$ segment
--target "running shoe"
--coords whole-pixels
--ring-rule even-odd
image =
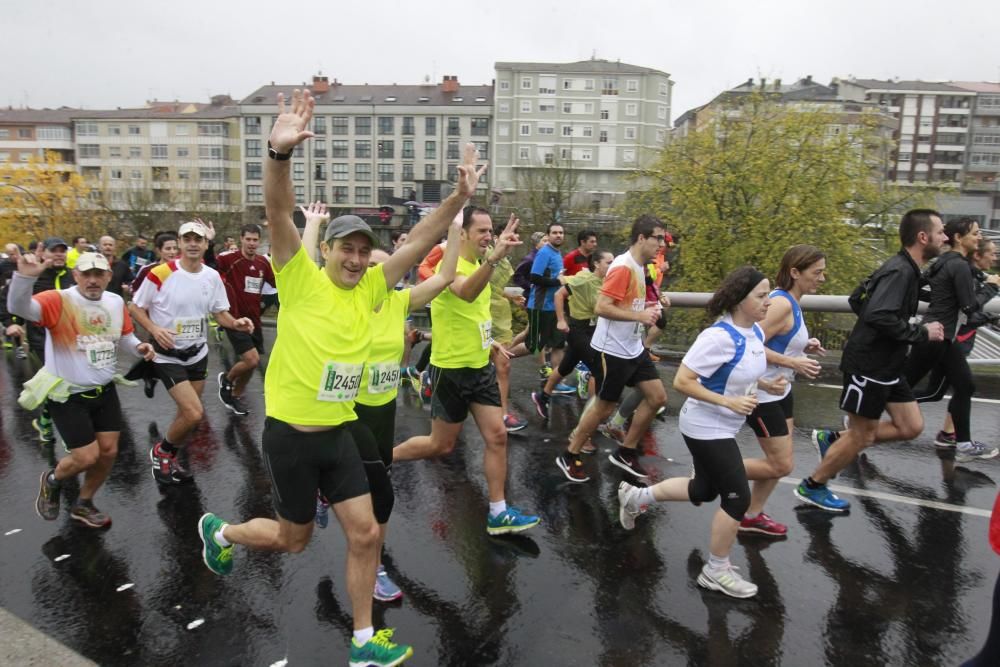
[[[557,465],[567,478],[572,482],[581,483],[589,481],[590,478],[585,473],[582,460],[578,457],[569,458],[565,452],[557,456],[555,460]]]
[[[144,393],[147,398],[152,399],[154,396],[156,383],[157,381],[155,377],[145,376],[143,379],[144,389]]]
[[[613,426],[609,423],[603,421],[597,428],[598,432],[607,437],[620,443],[624,442],[627,433],[622,429]]]
[[[149,451],[149,456],[152,464],[152,474],[155,481],[162,484],[180,484],[190,481],[194,478],[188,469],[179,462],[177,455],[164,453],[160,448],[160,443],[156,443]]]
[[[593,455],[598,451],[596,446],[593,444],[592,440],[589,436],[583,445],[582,445],[580,453],[588,455]],[[568,439],[572,442],[575,438],[576,429],[574,428],[571,432]]]
[[[72,505],[70,512],[70,517],[75,520],[89,527],[99,529],[110,527],[112,522],[111,517],[97,509],[92,503],[86,503],[78,501]]]
[[[237,415],[244,415],[248,413],[241,400],[232,393],[233,387],[232,383],[228,380],[226,372],[224,371],[218,374],[217,379],[219,385],[218,396],[223,405],[232,412]]]
[[[487,531],[489,535],[497,535],[522,532],[539,524],[540,520],[537,516],[522,513],[516,508],[508,506],[506,510],[495,516],[488,516],[487,525]]]
[[[358,644],[356,639],[352,638],[349,660],[349,667],[391,667],[400,664],[411,657],[413,653],[412,647],[407,645],[399,645],[390,641],[394,633],[393,629],[386,628],[376,632],[372,638],[362,645]]]
[[[578,372],[577,375],[577,395],[582,400],[589,400],[589,380],[591,376],[590,371]]]
[[[812,430],[811,439],[821,461],[825,457],[826,453],[835,440],[835,431],[824,429]]]
[[[577,391],[576,387],[571,386],[560,382],[556,384],[553,390],[553,394],[558,395],[573,395]]]
[[[943,448],[953,448],[957,445],[955,432],[948,433],[942,430],[937,433],[935,440],[935,446]]]
[[[998,449],[989,447],[983,443],[978,441],[973,441],[970,443],[965,443],[956,447],[955,458],[956,462],[969,462],[978,459],[990,459],[998,456]]]
[[[613,464],[635,476],[642,479],[648,478],[648,475],[640,463],[638,455],[635,450],[619,447],[617,451],[609,455],[609,459]]]
[[[421,393],[421,373],[414,367],[407,368],[406,377],[413,391],[419,396]]]
[[[795,495],[799,500],[831,512],[846,512],[850,507],[850,503],[840,498],[829,490],[825,484],[816,488],[809,488],[803,480],[794,490]]]
[[[739,528],[739,532],[757,533],[774,537],[783,537],[787,535],[787,526],[773,520],[770,516],[763,512],[752,518],[744,517],[740,523]]]
[[[394,583],[386,572],[384,566],[380,566],[377,571],[373,594],[373,599],[383,602],[391,602],[399,599],[403,597],[401,589]]]
[[[32,420],[31,425],[38,434],[39,441],[42,443],[51,443],[55,441],[54,431],[51,420],[47,420],[41,417]]]
[[[510,433],[522,430],[527,426],[527,421],[522,419],[511,413],[504,416],[503,421],[507,432]]]
[[[233,565],[232,560],[233,544],[223,548],[216,540],[215,535],[226,524],[223,520],[211,513],[205,513],[198,521],[198,534],[203,544],[202,557],[205,564],[213,573],[224,576],[231,572]]]
[[[648,510],[648,505],[640,505],[637,500],[641,489],[624,481],[620,483],[618,490],[618,497],[620,506],[619,511],[619,519],[623,528],[627,530],[633,530],[635,526],[635,518]]]
[[[426,370],[421,373],[420,380],[421,385],[420,394],[423,401],[426,404],[430,403],[433,392],[429,371]]]
[[[54,468],[43,471],[40,481],[39,492],[37,496],[35,506],[36,512],[43,520],[52,521],[58,518],[60,507],[60,494],[61,486],[59,482],[54,479],[50,480],[50,474],[54,474]]]
[[[718,591],[735,598],[750,598],[757,594],[759,588],[754,584],[746,580],[737,572],[738,568],[733,566],[720,570],[713,570],[706,563],[697,579],[697,584],[706,589]]]
[[[19,345],[15,349],[15,358],[19,360],[23,360],[27,359],[27,352],[24,347]]]
[[[321,493],[317,492],[316,507],[315,515],[314,519],[315,523],[319,528],[323,529],[327,528],[329,521],[329,504],[322,495]]]
[[[551,365],[545,362],[538,370],[539,375],[542,380],[546,379],[552,374],[553,370]]]
[[[550,397],[541,390],[536,392],[531,392],[531,398],[536,408],[536,412],[542,419],[547,420],[549,419],[549,403]]]

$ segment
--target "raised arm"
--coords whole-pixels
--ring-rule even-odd
[[[461,246],[461,237],[463,216],[461,212],[456,215],[449,228],[446,249],[440,265],[440,271],[410,290],[409,305],[410,311],[423,307],[449,286],[455,279],[458,259]]]
[[[310,259],[317,263],[318,259],[319,232],[322,222],[329,222],[330,217],[325,203],[317,201],[307,207],[303,206],[298,207],[305,217],[305,223],[301,241]]]
[[[472,143],[466,143],[462,164],[458,166],[458,176],[457,187],[441,205],[410,230],[405,244],[393,253],[391,257],[382,264],[387,286],[390,291],[402,278],[408,270],[422,259],[447,231],[449,223],[460,212],[468,199],[474,194],[479,181],[488,165],[484,164],[477,169],[476,164],[478,153]]]
[[[291,161],[267,158],[265,162],[263,186],[265,209],[271,233],[271,255],[273,267],[279,271],[298,251],[301,240],[292,218],[295,202],[294,192],[289,172]],[[286,109],[284,94],[278,93],[279,114],[271,130],[269,145],[280,155],[290,154],[298,144],[314,134],[305,129],[312,117],[315,101],[310,92],[296,89],[293,93],[290,111]]]
[[[493,250],[488,254],[484,263],[470,276],[457,276],[450,288],[455,295],[468,302],[474,301],[481,292],[488,286],[489,280],[495,267],[508,253],[511,247],[522,244],[516,231],[519,225],[519,219],[512,214],[507,225],[504,230],[499,236]]]

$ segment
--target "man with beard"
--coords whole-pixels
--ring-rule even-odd
[[[558,223],[551,223],[546,230],[548,241],[538,252],[532,264],[529,280],[531,285],[531,291],[527,302],[529,334],[526,343],[530,353],[539,353],[542,364],[539,372],[545,379],[561,360],[565,337],[557,328],[554,300],[554,294],[562,286],[563,259],[559,249],[564,241],[564,227]],[[551,350],[549,360],[545,360],[545,350]]]

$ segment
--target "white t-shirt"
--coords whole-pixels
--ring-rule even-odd
[[[727,396],[740,396],[757,393],[757,381],[765,372],[767,368],[762,330],[755,324],[751,329],[734,326],[731,317],[727,315],[717,324],[702,331],[681,362],[698,375],[702,385],[717,393]],[[688,437],[705,440],[733,438],[745,422],[745,417],[724,407],[691,398],[687,398],[680,412],[679,425],[681,432]],[[737,339],[741,339],[742,354],[738,355]],[[732,328],[727,331],[723,323]],[[731,363],[739,355],[737,363]],[[730,331],[735,332],[736,340]]]
[[[784,290],[773,290],[770,295],[770,299],[785,298],[789,300],[792,306],[793,324],[788,333],[774,336],[765,343],[766,347],[779,353],[791,357],[804,357],[809,338],[808,332],[804,322],[800,306],[790,294]],[[794,378],[794,371],[790,368],[769,364],[764,376],[765,380],[772,381],[782,376],[786,378],[787,384],[782,394],[777,395],[761,390],[758,395],[760,403],[774,402],[781,400],[791,392],[791,384]]]
[[[638,312],[645,310],[646,287],[643,268],[628,251],[614,258],[609,268],[601,288],[601,293],[611,298],[617,307]],[[644,327],[640,322],[612,320],[598,316],[596,328],[591,341],[591,348],[623,359],[634,359],[643,352]]]
[[[185,271],[176,259],[152,269],[133,298],[135,305],[148,310],[150,318],[157,325],[174,332],[175,350],[201,345],[201,352],[184,361],[174,357],[157,354],[154,361],[158,363],[171,363],[192,366],[207,355],[207,325],[206,314],[228,311],[230,307],[223,283],[216,269],[203,265],[198,273]]]

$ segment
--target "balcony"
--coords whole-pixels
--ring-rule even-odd
[[[975,111],[975,116],[1000,116],[1000,106],[994,106],[978,106]]]
[[[970,115],[970,109],[962,107],[942,107],[937,110],[939,114],[966,115]]]
[[[937,143],[934,146],[935,150],[940,151],[959,152],[963,152],[966,150],[966,146],[963,144]]]
[[[943,125],[939,124],[936,128],[936,131],[940,133],[964,133],[968,131],[968,126],[963,126]]]
[[[962,189],[966,191],[981,192],[996,192],[1000,193],[1000,180],[990,182],[966,180],[962,185]]]

